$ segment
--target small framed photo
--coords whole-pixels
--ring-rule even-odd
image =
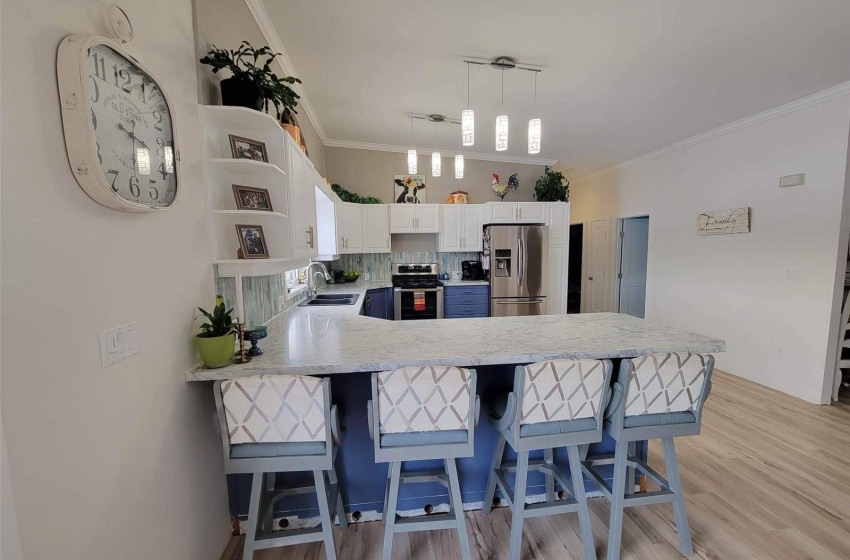
[[[239,239],[241,255],[240,258],[251,259],[262,259],[269,258],[269,254],[262,226],[258,225],[248,225],[236,224],[236,228]]]
[[[232,187],[236,202],[237,209],[242,210],[252,210],[273,211],[272,204],[270,198],[269,191],[265,189],[245,186],[233,184]]]
[[[268,162],[268,157],[265,144],[262,142],[233,135],[229,135],[232,154],[233,158],[238,159],[250,159],[256,161]]]

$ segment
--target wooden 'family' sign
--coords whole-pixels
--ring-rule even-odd
[[[712,235],[719,235],[750,232],[750,207],[744,207],[728,210],[720,210],[701,213],[698,216],[698,234],[701,236]]]

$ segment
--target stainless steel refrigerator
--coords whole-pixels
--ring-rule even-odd
[[[490,313],[492,317],[539,315],[547,314],[548,276],[548,227],[540,225],[489,225],[484,230],[489,233],[490,253]]]

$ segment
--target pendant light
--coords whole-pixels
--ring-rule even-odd
[[[503,114],[496,117],[495,138],[495,147],[496,151],[506,151],[508,148],[508,132],[509,128],[507,115]],[[501,71],[501,100],[502,112],[504,112],[504,68]]]
[[[459,153],[455,155],[455,179],[464,179],[464,158],[463,154]],[[460,146],[458,150],[460,153]]]
[[[439,177],[441,174],[441,155],[439,151],[437,151],[437,124],[435,121],[434,128],[435,131],[434,136],[434,151],[432,154],[432,161],[431,165],[433,177]]]
[[[474,112],[470,107],[470,65],[467,61],[467,109],[463,111],[461,117],[461,130],[462,146],[470,146],[474,145]]]
[[[408,151],[408,174],[412,175],[417,173],[417,153],[413,145],[413,125],[412,123],[413,119],[411,116],[410,121],[410,145],[411,147]]]
[[[540,153],[541,143],[541,138],[542,126],[541,119],[537,118],[537,71],[534,74],[534,109],[533,118],[529,121],[528,132],[528,154],[536,154]]]

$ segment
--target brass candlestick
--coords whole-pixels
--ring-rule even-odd
[[[246,363],[251,361],[251,357],[246,355],[245,345],[244,334],[245,323],[236,323],[235,326],[238,334],[239,344],[239,350],[233,363],[239,364]]]

